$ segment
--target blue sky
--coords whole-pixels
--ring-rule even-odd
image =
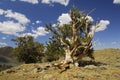
[[[93,22],[94,23],[98,20],[102,20],[100,24],[104,27],[100,27],[103,29],[98,29],[100,30],[96,32],[93,41],[95,41],[96,45],[94,46],[96,49],[107,48],[120,48],[120,0],[0,0],[0,47],[5,46],[14,46],[14,43],[10,40],[19,36],[22,36],[26,34],[33,35],[35,38],[35,40],[40,42],[44,43],[49,40],[48,39],[50,35],[50,34],[45,31],[44,30],[44,26],[49,23],[52,23],[53,25],[58,22],[65,23],[69,21],[67,13],[68,13],[73,6],[75,6],[81,11],[85,11],[86,13],[92,10],[92,9],[96,9],[90,15]]]

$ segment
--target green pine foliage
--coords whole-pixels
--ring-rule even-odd
[[[52,41],[47,48],[48,50],[48,52],[53,49],[53,52],[52,50],[51,55],[53,54],[54,56],[55,52],[57,54],[59,53],[57,52],[59,49],[59,47],[61,51],[62,50],[61,52],[64,52],[61,54],[66,54],[65,51],[67,49],[68,49],[72,52],[74,49],[75,53],[74,51],[73,55],[78,55],[75,57],[78,57],[85,54],[89,57],[93,59],[94,59],[93,52],[94,51],[91,44],[92,44],[92,38],[94,37],[90,37],[89,34],[91,30],[89,29],[92,27],[93,23],[90,21],[88,21],[87,16],[89,16],[89,14],[84,14],[86,13],[81,12],[75,7],[73,8],[72,8],[69,14],[71,18],[71,22],[68,24],[62,24],[64,25],[59,24],[59,21],[56,26],[57,27],[52,27],[52,25],[50,24],[46,25],[46,31],[47,31],[53,34],[51,39],[50,40]],[[51,45],[52,47],[55,46],[54,49],[49,47]],[[57,47],[56,45],[57,42]],[[63,49],[64,47],[64,51]]]
[[[47,44],[45,54],[45,61],[48,61],[49,62],[58,60],[64,56],[64,54],[63,50],[60,46],[60,44],[57,40],[55,41],[51,40],[53,41],[49,41]]]
[[[43,51],[44,53],[44,48],[43,44],[36,42],[34,42],[34,38],[31,36],[26,36],[22,37],[19,37],[15,39],[11,40],[15,42],[16,46],[16,48],[14,48],[13,53],[14,51],[14,55],[18,61],[22,62],[29,63],[41,62],[42,60],[43,55],[44,57]]]

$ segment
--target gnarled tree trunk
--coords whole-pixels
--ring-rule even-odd
[[[54,66],[58,66],[60,68],[64,68],[71,63],[74,64],[76,63],[85,56],[89,54],[88,53],[92,46],[93,46],[92,41],[92,40],[94,36],[95,31],[98,27],[98,24],[97,24],[93,27],[93,26],[92,22],[89,21],[87,17],[88,15],[88,14],[86,15],[80,12],[75,8],[73,8],[70,13],[71,21],[69,24],[61,25],[56,26],[56,29],[50,28],[52,27],[48,27],[48,30],[52,32],[55,35],[53,36],[58,38],[54,38],[60,42],[60,45],[65,45],[61,48],[63,48],[65,56],[65,59],[59,64]],[[91,29],[92,26],[93,28]]]

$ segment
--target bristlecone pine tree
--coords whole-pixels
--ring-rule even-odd
[[[50,24],[46,25],[46,31],[48,31],[52,33],[53,35],[52,37],[53,41],[58,41],[59,49],[59,47],[63,49],[64,50],[65,58],[60,64],[53,65],[60,68],[64,68],[71,63],[73,64],[78,63],[79,60],[86,56],[92,57],[90,58],[93,60],[94,60],[93,51],[92,45],[93,46],[92,40],[94,36],[95,30],[99,27],[97,23],[95,25],[90,21],[88,17],[89,16],[89,12],[88,14],[81,13],[83,12],[78,11],[78,9],[74,7],[75,8],[72,8],[69,14],[71,18],[71,19],[70,23],[61,25],[59,22],[56,26],[57,27],[52,27],[52,25]],[[94,25],[94,28],[91,27]]]

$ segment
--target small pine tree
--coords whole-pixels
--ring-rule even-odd
[[[14,55],[18,61],[22,62],[29,63],[41,62],[42,60],[44,48],[43,44],[36,42],[34,42],[34,38],[31,36],[25,36],[23,37],[19,37],[15,39],[12,39],[12,41],[14,41],[17,46],[18,47],[14,48],[13,53],[14,51]]]

